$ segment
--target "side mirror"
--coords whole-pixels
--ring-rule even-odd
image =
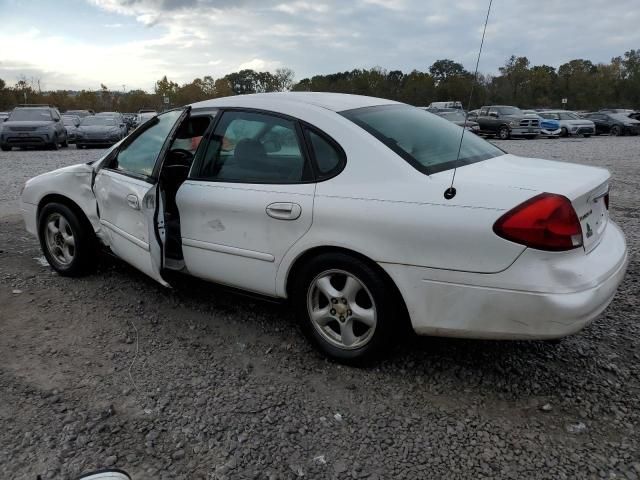
[[[104,469],[101,470],[90,472],[82,475],[75,480],[132,480],[130,476],[125,472],[121,470],[117,469]]]
[[[59,118],[54,118],[55,123],[56,122],[60,122],[62,120]]]

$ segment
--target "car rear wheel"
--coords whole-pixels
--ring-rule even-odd
[[[12,149],[12,147],[10,146],[2,145],[1,147],[0,145],[0,149],[3,151],[11,151]]]
[[[95,234],[88,224],[87,220],[82,218],[66,205],[54,202],[43,206],[39,216],[39,238],[42,250],[47,261],[55,271],[64,276],[79,276],[89,272],[95,264],[96,246]]]
[[[349,255],[341,253],[327,253],[314,258],[304,266],[293,281],[292,300],[301,323],[301,328],[308,339],[325,355],[340,362],[351,363],[358,362],[378,356],[392,344],[392,339],[404,328],[401,321],[394,322],[394,315],[402,310],[397,303],[394,291],[380,272],[369,264]]]
[[[504,126],[501,126],[498,132],[498,137],[502,140],[508,140],[510,137],[510,133],[509,129],[506,125],[502,125]]]
[[[563,127],[561,129],[561,134],[559,134],[563,137],[567,137],[569,136],[569,132],[568,132],[567,128]]]
[[[618,136],[622,135],[622,131],[620,127],[616,125],[615,125],[611,128],[610,133],[613,136]]]

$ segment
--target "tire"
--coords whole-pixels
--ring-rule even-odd
[[[81,149],[85,147],[81,144],[76,143],[76,149]]]
[[[610,130],[610,135],[613,136],[619,136],[623,135],[623,133],[621,129],[618,125],[614,125]]]
[[[502,140],[507,140],[509,139],[511,135],[508,126],[504,125],[502,125],[499,129],[497,137]]]
[[[54,151],[59,149],[58,137],[56,136],[55,136],[52,143],[49,145],[49,149]]]
[[[11,151],[12,149],[12,147],[10,146],[2,145],[1,147],[0,145],[0,149],[3,151],[8,152],[6,151]]]
[[[318,350],[328,357],[339,362],[355,364],[377,357],[393,344],[393,339],[402,331],[405,325],[399,315],[404,309],[393,285],[373,266],[348,254],[340,253],[325,253],[314,258],[301,267],[292,280],[291,299],[304,334]],[[314,320],[312,316],[313,311],[325,313]]]
[[[95,267],[96,249],[96,237],[87,219],[79,216],[74,210],[61,203],[53,202],[47,204],[42,208],[38,218],[38,235],[43,253],[48,262],[55,271],[63,276],[80,276],[90,272]]]
[[[68,139],[66,136],[64,142],[63,141],[61,145],[64,149],[65,148],[69,147]]]
[[[568,137],[569,135],[569,133],[566,127],[563,127],[562,126],[560,135],[563,137]]]

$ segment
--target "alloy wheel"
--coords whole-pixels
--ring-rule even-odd
[[[307,306],[309,317],[313,326],[323,339],[336,347],[347,350],[353,350],[364,346],[372,339],[377,325],[377,313],[376,306],[371,293],[364,283],[354,275],[342,270],[335,269],[322,272],[314,278],[309,287],[307,297]]]
[[[47,217],[45,234],[46,246],[51,256],[61,265],[66,266],[72,263],[76,254],[74,234],[69,223],[65,217],[58,213],[52,213]]]

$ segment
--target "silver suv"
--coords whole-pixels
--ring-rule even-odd
[[[542,117],[559,121],[561,130],[561,136],[566,137],[572,135],[582,135],[587,138],[595,134],[595,124],[590,120],[582,118],[575,113],[570,111],[560,110],[539,111],[538,114]]]

